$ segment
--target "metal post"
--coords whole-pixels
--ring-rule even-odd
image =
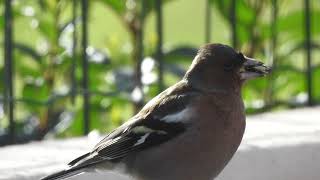
[[[158,84],[160,93],[164,88],[163,75],[163,29],[162,10],[162,0],[156,0],[156,20],[157,38],[158,36],[156,58],[158,62],[159,66],[158,73]]]
[[[211,15],[212,17],[211,12],[211,7],[210,0],[206,0],[206,4],[205,19],[205,43],[209,43],[211,40]]]
[[[72,58],[71,75],[71,103],[73,104],[75,103],[76,91],[77,87],[76,82],[75,71],[76,67],[77,53],[76,55],[77,43],[77,35],[76,26],[77,8],[77,4],[78,0],[73,0],[72,18],[73,32],[73,36],[72,53]]]
[[[90,98],[88,86],[89,82],[89,73],[88,75],[89,65],[86,51],[88,43],[88,28],[87,24],[88,12],[88,0],[83,0],[81,1],[82,17],[82,72],[83,78],[82,76],[83,100],[84,100],[83,107],[83,115],[84,121],[83,132],[85,135],[89,133],[90,127],[90,118],[89,114],[90,110]]]
[[[140,88],[142,88],[141,76],[142,76],[141,68],[141,64],[143,59],[144,49],[143,43],[144,35],[144,27],[145,10],[145,0],[142,0],[141,3],[140,23],[141,28],[137,33],[138,41],[137,39],[138,53],[138,62],[137,71],[138,75],[137,78],[137,83]]]
[[[140,21],[140,29],[136,32],[137,42],[136,40],[137,50],[137,54],[136,72],[136,86],[138,87],[142,94],[142,99],[138,102],[136,102],[135,112],[136,111],[140,110],[143,105],[144,99],[143,89],[143,85],[141,81],[142,76],[141,65],[142,61],[144,57],[144,48],[143,44],[144,34],[144,28],[145,10],[146,7],[145,6],[146,0],[141,0],[141,10],[139,19]]]
[[[311,42],[311,23],[310,21],[311,17],[310,6],[310,2],[309,0],[305,0],[304,2],[305,10],[305,38],[306,58],[307,62],[306,67],[306,75],[307,85],[308,100],[307,104],[310,106],[314,105],[313,104],[312,81],[312,68],[311,55],[312,51]]]
[[[271,42],[272,58],[272,63],[275,64],[276,57],[276,53],[277,37],[277,23],[278,9],[278,5],[277,0],[272,0],[272,4],[271,19],[271,30],[272,38]]]
[[[232,36],[232,44],[234,48],[237,48],[238,47],[237,36],[237,25],[236,27],[237,21],[237,14],[236,9],[237,3],[236,3],[237,1],[236,0],[232,0],[231,3],[231,9],[230,11],[231,15],[230,20],[231,20]]]
[[[15,132],[14,111],[14,102],[13,81],[13,69],[14,64],[13,59],[13,26],[12,7],[11,0],[5,0],[5,13],[4,18],[5,18],[4,45],[5,45],[4,50],[5,72],[5,81],[3,81],[7,84],[4,86],[5,90],[4,90],[6,110],[8,112],[9,126],[9,134],[11,143],[15,143]]]
[[[277,0],[272,0],[271,17],[271,27],[270,25],[271,37],[270,49],[271,51],[270,64],[272,65],[272,69],[275,70],[277,67],[277,50],[276,48],[278,36],[277,35],[277,24],[278,8],[278,4]],[[272,72],[267,78],[268,78],[268,86],[265,95],[266,106],[272,106],[272,105],[274,102],[273,96],[274,92],[273,90],[274,86],[274,82],[275,76]]]

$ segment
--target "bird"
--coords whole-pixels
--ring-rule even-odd
[[[113,171],[126,175],[136,180],[211,180],[218,176],[234,155],[240,144],[245,130],[245,109],[241,94],[241,89],[247,80],[266,76],[272,69],[259,61],[245,56],[240,52],[227,45],[216,43],[202,45],[186,73],[180,81],[165,90],[152,99],[135,115],[104,138],[89,152],[75,159],[68,164],[68,168],[43,178],[41,180],[61,180],[84,172]]]

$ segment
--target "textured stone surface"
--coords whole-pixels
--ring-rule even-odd
[[[219,177],[218,180],[230,180],[234,179],[241,180],[316,180],[320,178],[320,107],[308,108],[268,113],[248,117],[246,130],[244,140],[235,156]],[[67,162],[91,149],[100,138],[96,136],[88,136],[90,137],[68,139],[66,140],[50,140],[39,142],[35,142],[23,145],[17,145],[0,148],[0,180],[33,180],[64,167]],[[88,179],[95,180],[126,180],[129,178],[110,173],[105,175],[93,174],[83,174],[69,179],[72,180],[83,180]]]

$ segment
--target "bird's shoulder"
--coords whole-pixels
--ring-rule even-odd
[[[196,89],[195,89],[191,86],[185,81],[180,81],[180,82],[170,87],[155,97],[147,103],[137,115],[138,116],[146,117],[153,116],[159,117],[179,111],[185,108],[189,105],[191,101],[198,97],[202,94],[202,92]]]

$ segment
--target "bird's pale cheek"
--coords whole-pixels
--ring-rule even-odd
[[[245,81],[259,77],[263,77],[264,75],[258,73],[252,72],[243,72],[245,73],[241,73],[240,77],[242,81],[244,81],[245,83]]]

